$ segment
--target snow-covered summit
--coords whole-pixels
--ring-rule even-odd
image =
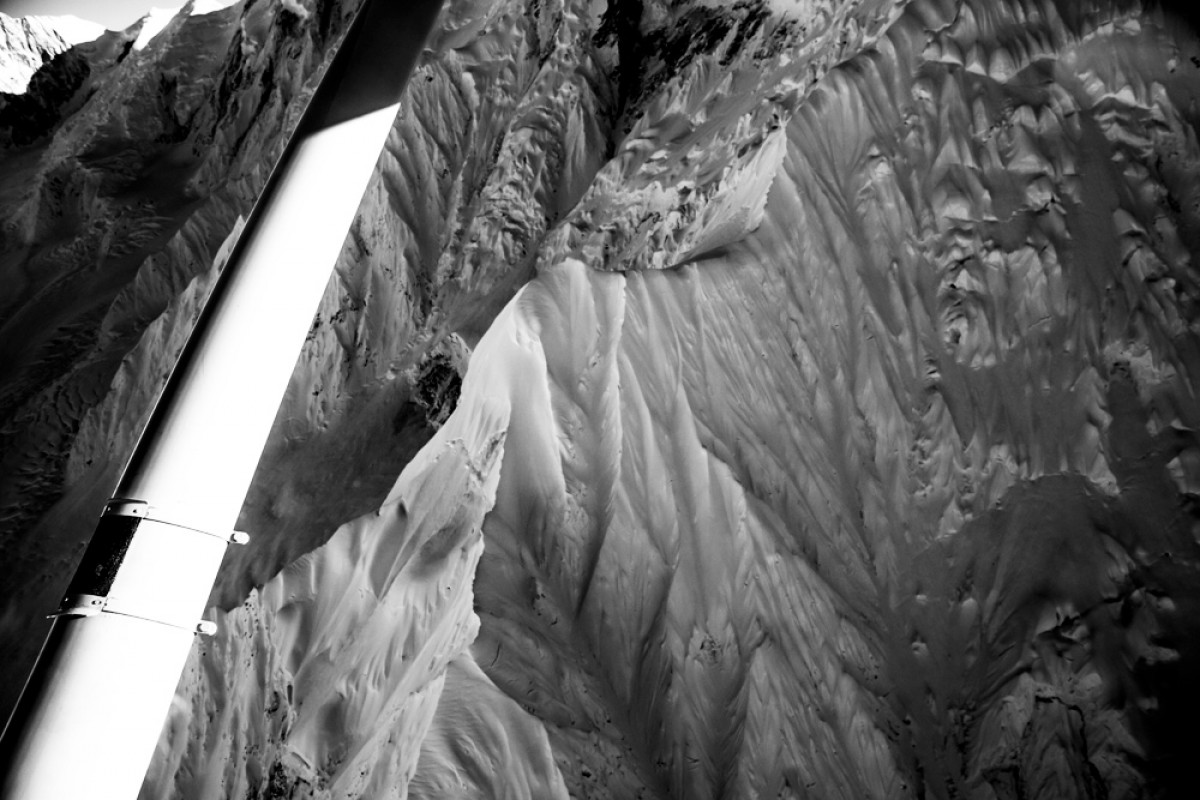
[[[18,94],[25,91],[33,75],[54,56],[73,45],[95,39],[104,31],[103,26],[72,16],[29,16],[16,18],[0,13],[0,92]]]
[[[133,50],[142,50],[176,18],[203,15],[220,11],[242,1],[240,0],[191,0],[182,6],[158,7],[151,7],[144,16],[133,24],[138,27],[138,34],[133,45]]]
[[[153,7],[136,23],[139,27],[138,35],[133,44],[133,49],[138,50],[144,49],[156,35],[172,21],[182,11],[181,7],[167,8]]]
[[[40,15],[33,17],[27,17],[27,19],[38,19],[46,23],[59,33],[68,44],[74,45],[94,40],[102,34],[105,26],[73,15]]]

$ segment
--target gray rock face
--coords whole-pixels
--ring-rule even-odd
[[[1170,798],[1187,796],[1200,659],[1200,144],[1200,34],[1183,16],[1131,2],[949,0],[707,3],[455,0],[442,13],[332,276],[242,514],[253,545],[232,551],[211,601],[222,631],[194,648],[144,789],[144,797]],[[39,643],[38,617],[56,602],[162,379],[355,3],[252,1],[209,14],[182,13],[139,50],[136,27],[63,52],[40,68],[24,106],[0,106],[0,497],[2,686],[14,687]]]

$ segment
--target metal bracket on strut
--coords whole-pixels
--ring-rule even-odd
[[[211,636],[218,632],[217,622],[210,620],[200,620],[190,626],[130,613],[108,608],[108,598],[95,595],[81,594],[65,597],[61,606],[56,612],[47,615],[47,620],[65,616],[75,616],[92,617],[104,612],[141,619],[184,630],[189,630],[198,635]]]
[[[236,530],[226,534],[222,534],[194,527],[173,521],[170,514],[162,513],[165,509],[158,508],[144,501],[125,499],[112,499],[106,505],[103,516],[117,516],[132,517],[156,521],[198,532],[221,539],[231,544],[245,545],[251,540],[248,533]]]
[[[124,582],[122,568],[130,558],[140,559],[145,570],[146,560],[159,558],[179,545],[167,545],[176,532],[186,538],[180,541],[186,552],[201,553],[195,549],[199,545],[206,559],[220,558],[212,549],[216,543],[200,544],[214,539],[229,544],[244,544],[250,539],[245,533],[238,531],[222,535],[172,521],[170,515],[144,501],[117,498],[109,501],[75,575],[59,608],[51,617],[68,616],[90,617],[105,613],[145,620],[205,635],[216,633],[216,623],[210,620],[190,621],[186,605],[180,606],[170,578],[130,583]],[[192,538],[191,534],[200,534],[200,539]],[[150,561],[151,571],[157,562]]]

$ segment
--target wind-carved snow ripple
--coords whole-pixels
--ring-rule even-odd
[[[1194,208],[1177,203],[1197,156],[1178,111],[1195,84],[1169,79],[1170,63],[1138,54],[1196,50],[1158,25],[1096,15],[1067,21],[1022,6],[912,7],[876,49],[825,76],[776,135],[762,217],[665,272],[591,270],[569,238],[550,235],[535,280],[506,309],[473,357],[460,407],[446,428],[486,397],[524,411],[510,419],[474,583],[480,626],[470,657],[449,652],[441,660],[461,694],[410,708],[392,730],[430,731],[414,776],[413,796],[539,786],[531,796],[761,797],[815,791],[826,797],[1033,796],[1139,791],[1168,774],[1180,762],[1167,736],[1188,709],[1155,709],[1154,681],[1169,678],[1191,639],[1196,547],[1178,481],[1193,481]],[[1135,61],[1120,74],[1157,75],[1138,95],[1158,110],[1145,115],[1101,62],[1116,51]],[[325,774],[291,766],[273,773],[283,783]],[[1148,774],[1141,759],[1165,753],[1168,773]],[[456,747],[453,730],[475,730],[470,748]],[[620,270],[624,251],[599,259]]]
[[[662,269],[680,265],[743,238],[760,224],[767,192],[780,165],[785,139],[782,128],[818,80],[851,54],[870,47],[899,14],[905,4],[886,0],[843,2],[832,1],[793,6],[787,3],[738,3],[728,7],[681,3],[673,7],[655,6],[641,18],[640,42],[633,52],[641,61],[620,64],[621,75],[634,71],[641,82],[636,106],[623,112],[629,125],[614,154],[562,225],[550,233],[551,245],[538,260],[548,267],[559,257],[574,257],[594,268],[608,270]]]
[[[1200,160],[1184,111],[1196,98],[1196,74],[1180,75],[1197,41],[1159,17],[1106,7],[1067,17],[1050,3],[936,5],[915,3],[876,46],[826,76],[795,112],[760,221],[673,271],[634,271],[690,221],[667,216],[647,222],[634,247],[587,254],[586,265],[624,271],[624,277],[591,274],[558,256],[581,253],[574,237],[553,238],[526,298],[536,297],[559,441],[562,489],[521,488],[523,469],[505,469],[477,580],[483,627],[473,652],[487,676],[544,722],[569,789],[586,796],[772,796],[810,790],[830,797],[987,796],[1086,797],[1101,791],[1158,791],[1187,770],[1177,738],[1191,712],[1159,706],[1162,691],[1195,710],[1177,662],[1194,656],[1195,624],[1188,621],[1200,561],[1186,488],[1196,481],[1196,209],[1190,176]],[[616,177],[603,172],[596,191],[615,191]]]
[[[264,530],[262,549],[249,548],[230,559],[219,597],[227,605],[327,536],[340,522],[376,504],[398,471],[433,434],[411,397],[413,389],[408,377],[430,352],[440,352],[452,332],[471,347],[533,270],[532,260],[547,226],[556,220],[598,169],[609,137],[606,83],[591,52],[571,46],[588,18],[558,4],[458,3],[450,7],[408,86],[397,120],[319,308],[247,504],[245,525]],[[330,493],[331,480],[339,482],[335,498],[323,504],[312,499]]]
[[[612,49],[575,47],[591,20],[582,5],[456,4],[417,83],[326,298],[281,419],[300,430],[266,458],[285,478],[251,499],[252,518],[266,523],[277,508],[301,531],[315,503],[283,452],[321,423],[322,446],[293,450],[330,471],[317,455],[378,453],[340,435],[395,408],[363,388],[387,384],[446,330],[479,335],[457,411],[405,472],[379,515],[359,518],[224,618],[227,629],[192,660],[148,789],[154,795],[440,796],[507,789],[538,796],[1074,797],[1150,793],[1190,766],[1181,735],[1199,710],[1189,679],[1197,662],[1195,500],[1183,493],[1200,481],[1196,431],[1197,150],[1190,120],[1200,51],[1190,32],[1127,4],[921,2],[830,4],[816,34],[767,26],[738,40],[738,27],[644,98],[628,138],[613,131]],[[618,146],[613,162],[591,176],[609,140]],[[355,392],[345,407],[320,395],[331,389]]]
[[[526,323],[510,307],[482,339],[456,411],[402,473],[379,511],[343,526],[326,544],[295,562],[236,609],[218,615],[221,633],[193,652],[142,797],[216,798],[286,790],[291,797],[403,798],[440,696],[447,667],[475,638],[478,622],[472,610],[472,578],[482,549],[482,521],[496,499],[502,461],[527,454],[534,431],[546,429],[547,402],[535,402],[546,364]],[[526,721],[524,741],[548,749],[541,728]],[[562,786],[556,772],[529,775],[530,786]],[[470,667],[458,666],[454,672],[456,685],[480,683]],[[505,442],[516,441],[515,455]]]

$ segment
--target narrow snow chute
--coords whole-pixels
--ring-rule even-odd
[[[213,625],[198,623],[228,543],[245,540],[232,530],[305,336],[396,114],[400,97],[441,6],[441,0],[365,0],[281,157],[179,359],[98,526],[0,742],[0,798],[55,800],[76,797],[129,800],[137,796],[195,633]]]

